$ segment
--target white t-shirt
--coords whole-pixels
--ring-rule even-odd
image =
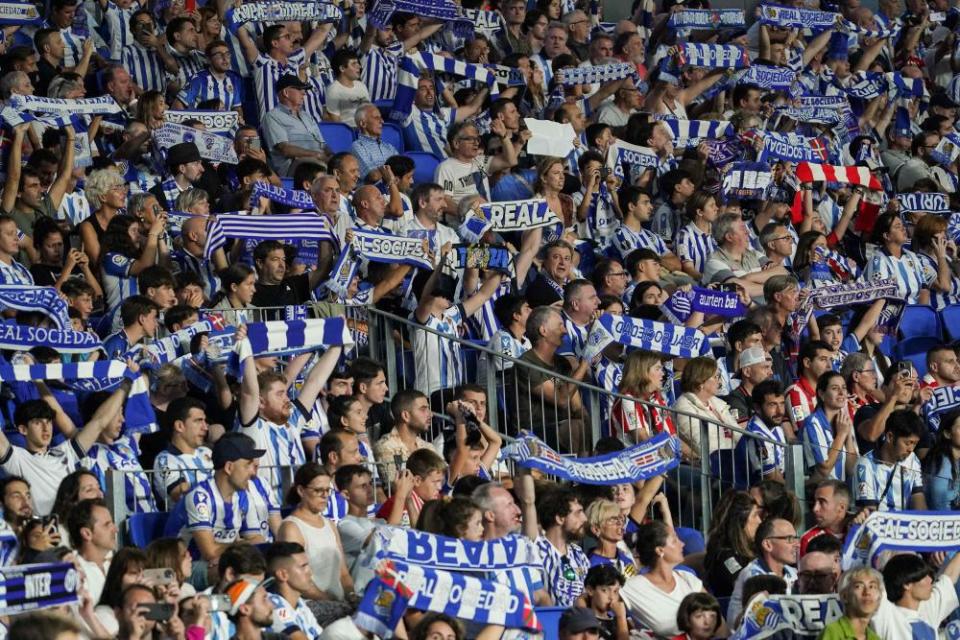
[[[671,638],[680,633],[676,619],[681,601],[689,594],[703,591],[703,582],[690,572],[673,570],[673,575],[677,583],[672,592],[667,593],[655,586],[643,575],[633,576],[627,580],[620,592],[630,614],[643,628],[650,629],[657,637]]]
[[[30,486],[33,503],[34,515],[45,516],[50,514],[60,484],[64,477],[78,468],[80,458],[84,455],[74,441],[68,440],[58,445],[51,447],[44,453],[32,454],[27,449],[11,445],[7,454],[0,462],[0,466],[8,475],[17,475],[23,477]]]
[[[335,81],[326,88],[326,110],[339,117],[340,121],[352,127],[356,127],[355,112],[359,105],[371,102],[369,92],[365,84],[358,81],[354,82],[352,87],[348,88],[339,81]]]
[[[464,197],[481,195],[489,200],[490,194],[488,175],[492,157],[481,155],[468,162],[463,162],[452,157],[445,160],[438,165],[435,177],[435,182],[441,185],[447,194],[458,204]]]
[[[916,640],[933,640],[943,636],[937,634],[940,623],[956,608],[960,606],[954,585],[947,576],[943,575],[934,581],[931,598],[921,603],[918,610],[907,609],[896,605],[885,598],[881,598],[879,609],[870,621],[870,625],[881,638],[912,638]]]

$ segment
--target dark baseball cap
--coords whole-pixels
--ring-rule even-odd
[[[262,457],[266,451],[261,449],[257,449],[253,439],[242,433],[231,432],[224,435],[214,444],[212,456],[214,469],[222,469],[227,462],[241,460],[250,460]]]
[[[276,85],[275,90],[278,93],[287,88],[294,88],[306,91],[310,89],[310,85],[300,80],[299,77],[293,74],[286,74],[279,78]]]
[[[561,614],[557,630],[561,633],[575,634],[590,630],[599,630],[600,624],[597,618],[592,610],[584,607],[570,607]]]

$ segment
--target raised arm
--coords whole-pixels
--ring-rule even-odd
[[[104,429],[113,421],[123,408],[126,399],[133,383],[129,380],[124,379],[117,390],[102,404],[98,407],[91,419],[75,437],[74,441],[82,450],[87,451],[96,441]],[[128,360],[128,367],[133,371],[138,371],[137,365],[132,360]]]
[[[66,134],[66,141],[62,159],[58,168],[58,174],[49,191],[49,195],[52,207],[55,211],[59,209],[67,189],[72,176],[75,154],[74,144],[76,137],[75,131],[73,126],[68,124],[64,130]]]
[[[536,540],[540,534],[540,529],[537,517],[535,498],[535,483],[529,469],[525,468],[520,468],[517,479],[518,483],[516,487],[517,494],[521,502],[520,506],[522,518],[523,535],[532,540]]]
[[[30,123],[22,123],[14,127],[14,136],[7,162],[7,176],[0,205],[0,210],[7,213],[12,212],[18,195],[21,172],[23,141]]]
[[[465,317],[471,316],[485,304],[496,291],[500,284],[503,276],[500,272],[491,272],[486,278],[479,291],[463,301],[462,305]]]
[[[515,258],[514,263],[517,283],[521,283],[525,282],[530,267],[542,243],[543,228],[541,227],[523,233],[520,251]]]
[[[239,404],[239,416],[242,425],[250,424],[259,415],[260,395],[255,359],[251,356],[246,358],[241,365],[243,369],[243,379],[241,385]],[[247,337],[246,325],[241,325],[236,331],[236,340],[238,344]]]
[[[343,346],[334,345],[328,347],[318,360],[304,382],[298,395],[298,399],[304,408],[311,409],[334,369],[343,351]]]

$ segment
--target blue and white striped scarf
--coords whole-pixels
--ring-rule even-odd
[[[212,133],[223,133],[235,131],[239,125],[239,114],[235,111],[183,110],[167,110],[164,117],[165,122],[176,124],[181,124],[189,120],[196,120],[203,123],[206,130]]]
[[[591,360],[611,344],[615,342],[630,348],[637,348],[684,358],[691,358],[707,354],[710,350],[710,345],[703,333],[698,330],[676,325],[612,314],[604,312],[593,324],[581,357],[586,360]]]
[[[730,122],[726,121],[684,120],[673,118],[660,118],[667,126],[673,135],[675,147],[696,146],[701,139],[716,139],[729,137],[734,135],[734,130]]]
[[[55,288],[26,285],[1,285],[0,290],[0,306],[22,311],[41,312],[48,316],[60,330],[69,329],[71,326],[66,303]]]
[[[759,7],[761,24],[773,25],[781,27],[813,29],[818,31],[835,26],[839,14],[830,12],[788,7],[772,4],[766,4]]]
[[[860,71],[851,75],[850,82],[847,86],[842,86],[841,89],[851,96],[858,99],[869,100],[875,98],[887,92],[889,88],[888,81],[884,73],[874,72]]]
[[[907,552],[960,551],[960,514],[952,511],[942,512],[931,511],[913,512],[873,511],[864,523],[848,534],[841,558],[843,569],[847,570],[859,566],[871,566],[873,561],[884,551]]]
[[[494,202],[482,204],[478,209],[470,211],[460,229],[461,237],[468,242],[475,243],[490,229],[501,232],[523,231],[553,225],[560,221],[558,217],[550,208],[546,200],[542,199]]]
[[[351,245],[355,254],[370,261],[395,264],[408,264],[415,267],[433,270],[433,264],[425,251],[423,239],[412,237],[403,237],[388,233],[362,231],[358,229],[353,229],[353,240]]]
[[[238,8],[231,6],[225,13],[225,23],[229,30],[235,35],[242,24],[249,22],[267,23],[278,22],[302,22],[339,23],[344,18],[339,8],[332,4],[316,2],[296,2],[273,0],[274,1],[245,3]]]
[[[801,123],[807,122],[814,123],[832,125],[841,121],[841,115],[836,109],[813,107],[798,107],[782,106],[776,108],[776,113]]]
[[[36,96],[24,96],[17,94],[12,94],[9,100],[9,106],[16,110],[37,113],[48,113],[66,116],[79,114],[90,115],[108,115],[117,114],[122,112],[120,107],[111,96],[105,96],[93,98],[71,99],[61,99]]]
[[[843,616],[842,605],[837,595],[769,595],[765,592],[757,595],[748,602],[743,603],[743,619],[739,627],[729,640],[760,640],[764,638],[784,638],[803,639],[820,637],[826,626]]]
[[[797,73],[790,69],[778,67],[773,67],[765,65],[754,65],[744,71],[739,73],[736,82],[738,84],[742,84],[749,83],[758,85],[762,88],[777,91],[788,91],[792,89],[797,78]]]
[[[354,278],[359,271],[360,261],[356,259],[356,255],[351,245],[347,245],[340,253],[337,261],[332,268],[330,277],[325,284],[325,288],[339,299],[346,299],[349,287]]]
[[[549,447],[541,440],[528,432],[523,432],[515,441],[504,447],[503,458],[516,462],[521,467],[537,469],[560,480],[592,485],[610,485],[632,483],[664,474],[679,464],[679,441],[667,433],[661,433],[646,441],[623,450],[590,458],[565,458]]]
[[[437,73],[448,73],[488,85],[491,101],[499,97],[499,89],[497,85],[497,76],[484,66],[465,62],[430,53],[418,53],[411,56],[403,56],[398,67],[397,91],[390,117],[395,122],[404,123],[410,115],[422,70],[428,70]]]
[[[204,251],[204,258],[209,260],[214,251],[224,246],[227,238],[289,241],[299,239],[334,242],[332,233],[324,218],[315,213],[297,213],[299,214],[261,215],[218,214],[211,222]]]
[[[456,244],[449,255],[453,267],[459,270],[468,268],[499,271],[504,273],[511,274],[513,264],[512,255],[507,247],[502,245]]]
[[[670,14],[668,25],[671,29],[688,31],[694,29],[715,29],[745,26],[745,17],[742,9],[721,9],[717,10],[703,9],[699,10],[689,9]]]
[[[430,19],[447,22],[454,21],[459,17],[457,4],[450,0],[380,0],[368,11],[368,20],[379,29],[385,29],[390,26],[392,17],[395,12],[409,13]]]
[[[392,560],[433,569],[485,573],[520,568],[536,569],[540,566],[538,552],[534,543],[525,537],[516,536],[482,541],[472,541],[433,534],[417,530],[381,525],[376,528],[370,546],[377,560]]]
[[[607,166],[616,177],[623,179],[625,175],[624,164],[631,168],[638,167],[652,168],[660,166],[661,160],[653,149],[636,145],[618,139],[608,148],[607,159]]]
[[[125,378],[131,380],[132,385],[124,406],[124,424],[126,433],[148,433],[157,431],[156,415],[150,402],[149,389],[146,378],[142,373],[133,373],[122,360],[99,360],[91,362],[20,365],[0,364],[0,382],[26,382],[36,380],[63,381],[70,387],[79,391],[107,391],[115,389]]]
[[[678,44],[675,58],[676,64],[680,67],[688,66],[706,68],[727,68],[738,69],[750,66],[749,56],[746,50],[736,45],[727,45],[692,43]]]
[[[80,576],[72,562],[59,563],[29,564],[0,567],[0,588],[4,594],[0,602],[0,615],[11,616],[45,608],[76,605],[81,601],[77,590],[80,585]]]
[[[198,150],[201,158],[214,162],[232,164],[237,164],[239,160],[232,142],[229,138],[216,134],[177,124],[167,122],[159,128],[154,130],[152,135],[155,143],[159,148],[165,150],[177,144],[188,142],[194,143]]]
[[[346,350],[355,344],[345,317],[283,321],[272,321],[247,324],[247,337],[235,344],[233,353],[230,359],[231,370],[238,378],[242,377],[243,370],[240,365],[249,357],[266,356],[283,356],[315,351],[321,347],[342,346]]]
[[[840,30],[850,33],[854,33],[863,38],[867,38],[880,39],[889,37],[895,40],[903,28],[903,23],[901,19],[897,19],[885,26],[878,29],[867,29],[845,19],[839,23]]]
[[[934,193],[916,192],[914,193],[900,193],[896,197],[900,204],[901,211],[909,212],[932,213],[942,215],[948,215],[950,211],[947,195],[940,193]]]
[[[390,638],[407,607],[418,610],[435,612],[485,625],[489,624],[512,629],[527,629],[533,632],[543,631],[529,597],[520,590],[487,580],[452,572],[432,569],[397,561],[385,560],[378,565],[374,579],[367,584],[364,595],[354,619],[355,624],[383,638]]]
[[[254,184],[249,205],[252,208],[256,208],[260,197],[265,197],[271,201],[293,208],[301,209],[307,211],[313,211],[317,208],[309,192],[301,190],[291,189],[286,189],[266,182],[259,181]]]
[[[569,86],[599,84],[603,84],[616,81],[636,75],[636,67],[629,63],[612,63],[602,65],[582,67],[569,67],[561,69],[556,76],[556,82],[563,86]]]
[[[19,351],[28,351],[34,347],[42,346],[51,348],[62,353],[88,353],[102,348],[102,344],[97,336],[90,333],[68,329],[62,329],[20,325],[10,322],[0,323],[0,349],[7,349]]]
[[[940,386],[933,389],[933,393],[932,398],[923,404],[922,409],[925,420],[932,431],[939,431],[941,418],[940,414],[956,409],[960,409],[960,387],[952,386]]]

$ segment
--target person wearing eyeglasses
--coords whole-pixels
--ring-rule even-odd
[[[740,614],[744,603],[742,599],[744,584],[749,578],[760,575],[774,575],[782,578],[786,581],[789,591],[799,575],[793,565],[797,563],[800,544],[800,539],[794,526],[790,521],[779,518],[770,518],[763,521],[758,528],[754,541],[755,551],[758,556],[741,571],[734,586],[727,613],[727,620],[735,620]]]
[[[480,195],[489,200],[490,196],[489,177],[517,165],[518,161],[517,151],[513,144],[502,118],[491,121],[491,132],[501,139],[501,152],[495,156],[489,156],[483,153],[479,129],[471,122],[464,122],[451,127],[447,138],[451,156],[438,165],[434,178],[436,183],[441,185],[447,194],[446,212],[455,212],[458,204],[464,197]]]
[[[618,573],[624,580],[638,574],[636,563],[632,555],[624,551],[621,545],[624,539],[625,527],[627,516],[621,513],[621,508],[615,501],[603,499],[593,501],[587,510],[587,523],[590,533],[597,541],[597,545],[589,554],[589,562],[591,567],[602,565],[609,565],[616,569]]]
[[[240,124],[244,122],[242,103],[244,95],[242,78],[231,68],[230,49],[224,41],[218,39],[209,43],[205,48],[205,54],[208,61],[208,67],[190,76],[172,104],[174,108],[188,110],[196,109],[199,103],[218,98],[222,102],[224,109],[237,112]]]

